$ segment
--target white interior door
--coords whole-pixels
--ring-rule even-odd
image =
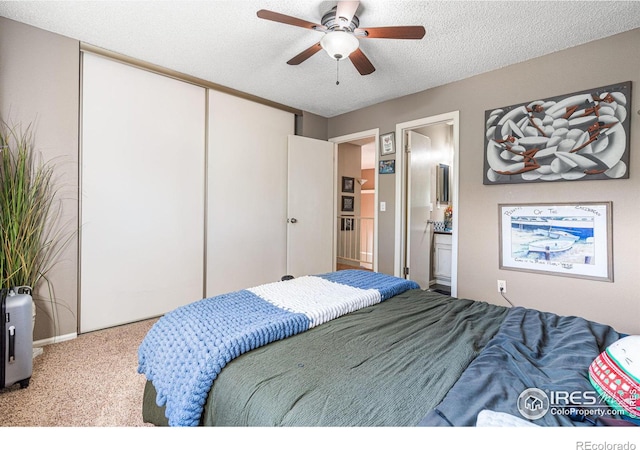
[[[410,130],[407,137],[410,150],[408,154],[407,167],[407,264],[409,270],[408,278],[418,283],[422,289],[427,289],[430,283],[431,253],[431,211],[432,207],[431,198],[431,179],[429,159],[429,152],[431,148],[431,142],[430,138]]]
[[[333,236],[335,224],[334,209],[334,156],[335,152],[333,143],[304,137],[290,135],[288,142],[288,202],[287,247],[287,273],[296,277],[305,275],[325,273],[334,270],[335,264]]]

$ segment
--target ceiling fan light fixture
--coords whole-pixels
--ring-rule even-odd
[[[335,30],[325,34],[325,36],[321,39],[320,44],[330,57],[338,61],[346,58],[359,47],[359,41],[353,34],[346,31]]]

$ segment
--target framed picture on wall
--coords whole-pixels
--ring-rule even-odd
[[[585,202],[581,203],[499,204],[500,248],[500,269],[515,270],[613,282],[612,253],[612,202]]]
[[[353,212],[354,210],[354,197],[352,196],[342,196],[342,206],[341,210],[347,212]]]
[[[384,161],[379,161],[379,173],[382,174],[391,174],[395,173],[395,160],[382,160]]]
[[[343,176],[342,179],[342,192],[350,193],[354,193],[354,185],[355,179],[352,177],[347,177]]]
[[[395,153],[395,132],[391,132],[380,136],[380,152],[381,156],[383,156]]]
[[[548,98],[536,98],[520,104],[505,106],[485,111],[483,185],[499,184],[564,182],[583,180],[608,180],[629,178],[630,150],[631,91],[631,81]]]
[[[354,228],[354,218],[347,217],[343,217],[342,219],[341,217],[341,231],[352,231]]]

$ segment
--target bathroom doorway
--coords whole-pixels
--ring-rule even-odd
[[[399,205],[396,218],[396,270],[398,275],[418,282],[422,289],[435,289],[457,295],[457,232],[458,166],[458,113],[454,112],[396,125],[396,135],[401,137],[403,151],[397,156],[400,173],[396,180],[396,198]]]

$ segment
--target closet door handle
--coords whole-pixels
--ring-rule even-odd
[[[288,221],[293,224],[297,223],[297,219],[296,218],[292,218]]]

